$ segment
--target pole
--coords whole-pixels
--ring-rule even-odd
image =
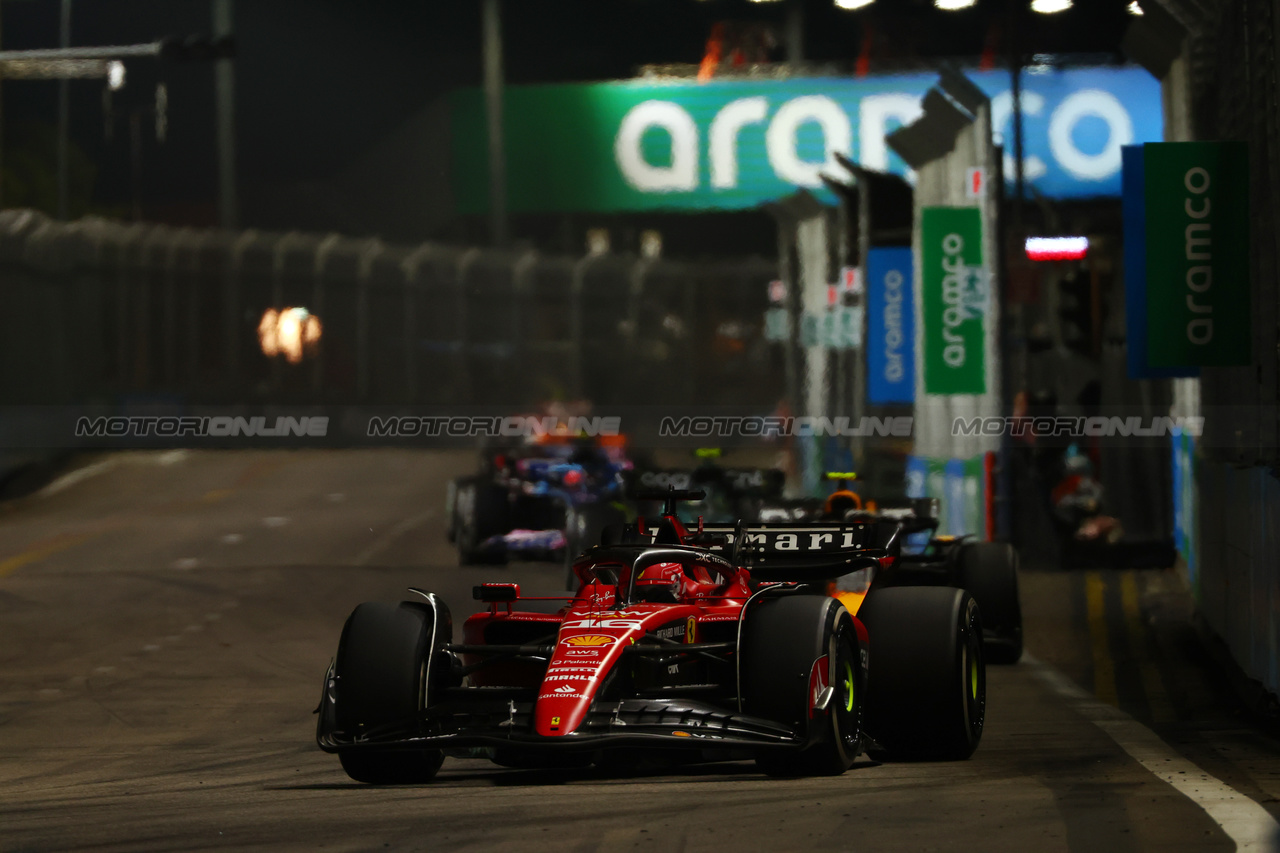
[[[803,35],[804,27],[803,0],[790,0],[788,8],[785,27],[785,37],[786,57],[788,63],[798,63],[803,61]]]
[[[1023,58],[1020,45],[1019,18],[1019,7],[1016,0],[1010,0],[1008,7],[1008,29],[1010,48],[1010,63],[1012,110],[1013,152],[1015,194],[1013,206],[1013,229],[1015,240],[1020,240],[1023,228],[1024,194],[1024,163],[1023,116],[1021,104],[1021,77]]]
[[[60,79],[58,87],[56,158],[57,180],[57,218],[65,221],[68,217],[68,200],[69,194],[68,179],[69,89],[69,79]],[[65,49],[70,47],[70,38],[71,0],[61,0],[60,27],[60,47]]]
[[[507,243],[507,203],[503,127],[503,74],[500,0],[483,0],[483,71],[489,143],[488,148],[489,159],[490,235],[492,244],[500,246]]]
[[[4,151],[3,138],[4,133],[3,120],[3,74],[0,74],[0,210],[4,205],[3,188],[4,190],[4,159],[3,155]],[[4,7],[0,2],[0,11]],[[0,42],[0,49],[2,49],[2,42]]]
[[[870,279],[868,271],[872,235],[872,217],[871,178],[864,172],[858,172],[857,177],[857,260],[862,287],[858,299],[861,306],[860,348],[856,351],[854,383],[855,405],[853,413],[856,422],[861,426],[863,416],[868,414],[868,387],[867,366],[869,290]],[[853,447],[855,470],[860,471],[866,464],[866,451],[864,437],[859,433],[853,437]]]
[[[131,205],[132,221],[137,222],[142,221],[141,200],[141,180],[142,164],[141,147],[142,143],[141,126],[141,113],[139,108],[134,108],[129,115],[131,178],[131,191],[132,201]]]
[[[224,229],[235,229],[239,228],[236,168],[236,149],[234,115],[234,67],[230,59],[224,58],[216,61],[214,70],[215,80],[216,137],[218,166],[218,192],[219,222]],[[213,32],[215,38],[231,37],[233,29],[233,0],[213,0],[212,16]]]

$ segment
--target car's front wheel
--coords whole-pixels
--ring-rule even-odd
[[[450,639],[440,633],[449,627],[448,611],[438,602],[428,607],[409,601],[396,606],[372,602],[359,605],[346,622],[334,666],[334,722],[344,738],[407,735],[415,734],[420,712],[424,707],[443,664],[432,651]],[[338,751],[342,767],[353,780],[374,784],[419,783],[433,779],[444,758],[439,750],[371,750],[367,748],[349,748]]]
[[[741,653],[742,702],[744,712],[786,724],[807,740],[804,748],[761,751],[756,762],[769,775],[839,775],[851,765],[861,750],[862,679],[859,644],[852,617],[839,601],[825,596],[795,594],[766,599],[753,605],[745,617]],[[826,702],[822,707],[815,707],[816,698]]]

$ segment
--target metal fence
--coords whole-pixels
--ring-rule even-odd
[[[774,405],[783,393],[782,355],[762,337],[768,282],[777,276],[776,262],[760,259],[688,262],[623,255],[553,256],[526,249],[502,250],[428,244],[405,246],[335,235],[182,229],[90,219],[60,224],[31,211],[0,211],[0,400],[34,404],[120,401],[472,404],[525,406],[552,399],[587,399],[597,403]],[[321,320],[324,332],[317,352],[297,365],[263,355],[256,330],[264,311],[302,305]]]

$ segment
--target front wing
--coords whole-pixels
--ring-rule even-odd
[[[679,698],[631,699],[594,702],[584,723],[575,732],[554,738],[533,733],[533,703],[527,692],[500,688],[454,688],[416,719],[353,737],[328,727],[323,713],[316,741],[324,751],[335,752],[356,749],[441,749],[508,745],[559,751],[635,746],[707,749],[797,748],[806,745],[801,735],[780,723],[729,711],[702,701]]]

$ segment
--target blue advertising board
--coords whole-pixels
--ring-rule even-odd
[[[1150,365],[1148,339],[1146,195],[1144,148],[1140,144],[1122,148],[1123,175],[1122,190],[1122,211],[1127,373],[1132,380],[1199,376],[1199,369],[1194,367],[1159,367]]]
[[[915,387],[915,355],[912,250],[908,247],[870,248],[867,263],[867,355],[868,401],[876,405],[913,402]]]

